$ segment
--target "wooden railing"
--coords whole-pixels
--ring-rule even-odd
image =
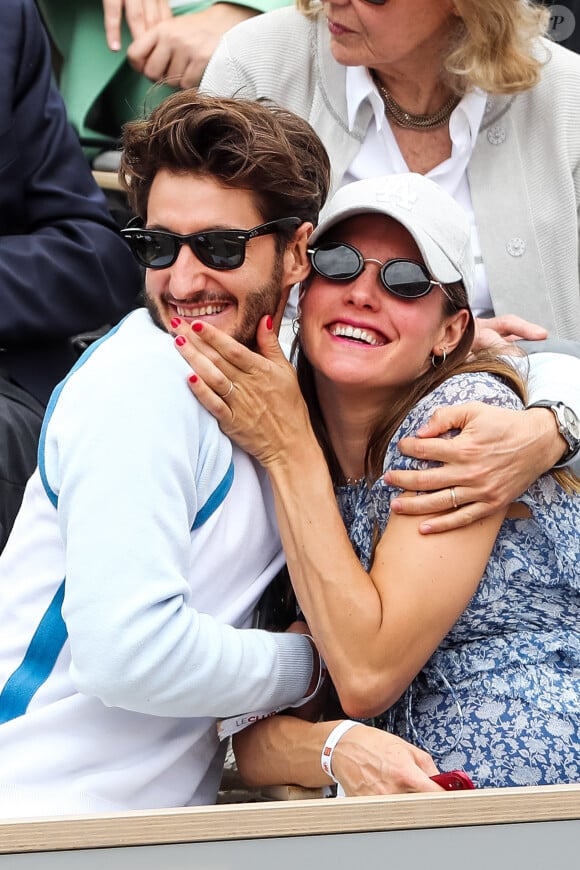
[[[547,870],[580,867],[580,785],[380,797],[286,801],[59,818],[0,821],[0,870],[68,870],[129,868],[175,870],[273,867],[277,870],[307,870],[311,868],[369,870],[371,860],[388,870],[440,870],[466,866],[471,870]]]

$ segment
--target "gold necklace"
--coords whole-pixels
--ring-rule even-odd
[[[398,126],[409,129],[428,130],[439,127],[447,123],[454,109],[460,101],[460,96],[453,94],[438,111],[432,114],[414,114],[405,110],[397,103],[389,92],[378,79],[375,73],[373,75],[374,80],[380,92],[387,113]]]

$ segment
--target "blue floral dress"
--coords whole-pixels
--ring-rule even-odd
[[[501,527],[485,573],[466,610],[398,702],[384,714],[367,722],[395,733],[427,750],[441,770],[464,769],[479,787],[491,787],[580,782],[580,497],[567,494],[550,475],[544,475],[518,499],[530,508],[531,519],[506,519]],[[400,438],[414,433],[439,406],[477,400],[508,408],[522,408],[519,398],[500,381],[487,373],[455,375],[427,396],[410,412],[393,437],[384,459],[384,468],[422,468],[427,464],[401,455],[396,446]],[[337,499],[350,539],[363,566],[369,570],[374,519],[383,532],[389,517],[391,499],[402,492],[380,480],[370,488],[364,483],[337,488]]]

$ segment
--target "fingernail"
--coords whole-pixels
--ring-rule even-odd
[[[268,330],[272,330],[273,323],[272,318],[272,317],[268,315],[266,322],[266,327]]]
[[[200,322],[194,322],[192,325],[192,330],[199,333],[202,329],[204,325]]]
[[[186,341],[185,337],[180,335],[175,340],[175,344],[180,347],[184,345]]]
[[[170,324],[173,328],[177,328],[181,323],[181,319],[176,317],[175,317],[171,319]]]
[[[198,380],[198,378],[196,374],[193,374],[189,376],[188,381],[193,384],[195,384]]]

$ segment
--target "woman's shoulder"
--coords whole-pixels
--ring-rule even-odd
[[[265,96],[277,103],[300,114],[304,111],[304,90],[311,78],[308,71],[313,62],[312,46],[316,38],[317,19],[309,19],[292,7],[284,7],[249,19],[234,27],[223,37],[208,64],[200,85],[202,91],[223,95],[227,94],[253,99]]]
[[[552,103],[558,104],[562,99],[577,103],[580,90],[580,54],[564,47],[546,38],[541,38],[539,42],[539,57],[543,60],[542,72],[538,84],[528,92],[530,97],[537,95],[544,95],[550,99]]]
[[[279,62],[286,56],[291,58],[301,51],[302,43],[293,40],[308,40],[308,36],[316,27],[317,18],[309,18],[302,14],[293,6],[287,6],[253,17],[231,29],[225,36],[223,42],[227,44],[232,55],[235,51],[236,56],[243,54],[253,57],[257,65],[264,66],[264,53],[271,54],[274,46],[284,45],[284,54],[278,57]],[[268,42],[256,42],[256,38],[268,40]],[[256,45],[260,45],[260,50],[256,51]],[[308,45],[306,41],[304,48]]]
[[[399,440],[404,437],[413,436],[419,428],[427,423],[438,408],[475,401],[515,410],[523,409],[523,403],[513,390],[498,376],[485,371],[459,373],[452,376],[440,384],[416,403],[403,420],[392,438],[385,457],[385,467],[405,468],[410,467],[428,467],[429,463],[413,460],[400,454],[397,447]],[[456,429],[441,437],[451,437],[457,433]]]
[[[479,401],[494,405],[516,409],[524,408],[522,401],[500,376],[487,371],[461,372],[452,376],[440,384],[417,404],[416,409],[419,413],[423,414],[431,408],[443,405],[450,405],[473,401]]]
[[[573,75],[580,76],[580,55],[576,52],[561,45],[547,38],[540,38],[538,43],[541,57],[545,60],[544,69],[551,74],[558,74],[564,71],[568,71]]]

